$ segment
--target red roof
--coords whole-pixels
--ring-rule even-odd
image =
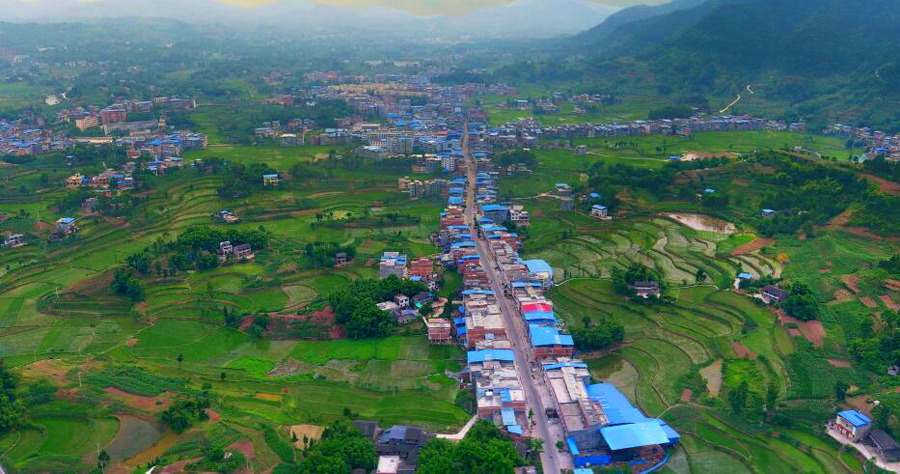
[[[533,312],[537,311],[546,312],[552,312],[553,310],[552,305],[545,303],[529,303],[527,304],[523,304],[522,308],[524,312]]]

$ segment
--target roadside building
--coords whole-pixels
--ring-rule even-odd
[[[788,292],[782,289],[772,285],[767,285],[760,290],[760,295],[764,301],[768,304],[776,304],[781,302],[788,298]]]
[[[834,425],[835,429],[842,435],[855,442],[865,439],[872,427],[871,419],[867,416],[856,410],[851,409],[839,412],[835,418]]]

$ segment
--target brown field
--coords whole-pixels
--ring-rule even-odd
[[[889,309],[893,310],[897,310],[900,309],[900,305],[894,302],[893,301],[890,295],[882,295],[878,297],[880,298],[880,299]]]
[[[162,411],[171,400],[167,394],[163,394],[153,397],[137,395],[126,392],[114,387],[106,387],[106,393],[124,402],[128,405],[141,410],[148,411]]]
[[[861,291],[858,285],[859,279],[858,275],[845,275],[841,277],[841,279],[851,291],[855,294]]]
[[[706,381],[708,390],[711,396],[715,397],[719,395],[722,384],[722,360],[717,360],[699,371],[701,375]]]
[[[833,359],[827,359],[829,363],[830,364],[835,367],[842,368],[848,368],[851,366],[851,362],[847,360]]]
[[[803,337],[818,347],[823,344],[826,333],[825,329],[820,321],[801,321],[795,318],[788,316],[779,310],[778,314],[782,324],[792,323],[797,325]],[[789,333],[793,334],[789,328]]]
[[[868,308],[873,309],[878,307],[877,303],[870,297],[862,297],[858,299],[860,300],[859,301]]]
[[[294,425],[290,427],[290,432],[297,437],[298,441],[294,444],[296,448],[303,449],[303,439],[304,435],[311,440],[318,440],[324,431],[324,427],[313,425]]]
[[[733,342],[732,346],[736,354],[739,358],[750,359],[755,359],[758,355],[738,342]]]
[[[732,252],[732,255],[742,255],[751,253],[759,250],[764,247],[775,244],[775,240],[768,238],[758,238],[748,244],[739,247]]]

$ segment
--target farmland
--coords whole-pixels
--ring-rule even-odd
[[[39,406],[26,427],[0,437],[3,466],[25,471],[58,470],[63,464],[88,469],[100,445],[117,462],[131,469],[159,458],[172,462],[197,457],[204,449],[249,443],[256,452],[250,462],[257,473],[274,467],[280,460],[259,429],[260,424],[276,428],[276,437],[288,438],[285,426],[305,423],[323,425],[351,413],[386,425],[409,422],[437,432],[453,432],[468,421],[470,415],[455,404],[458,386],[451,375],[461,370],[465,354],[455,347],[430,347],[418,328],[409,328],[383,341],[259,339],[225,324],[223,313],[287,315],[303,312],[311,303],[356,279],[375,277],[379,255],[386,250],[400,250],[415,258],[436,252],[428,237],[437,224],[438,200],[410,201],[396,190],[396,172],[333,168],[327,179],[298,182],[289,178],[278,188],[261,190],[242,200],[225,200],[216,193],[223,179],[215,175],[195,176],[191,169],[154,179],[152,191],[130,219],[79,218],[79,235],[61,244],[44,244],[46,223],[66,215],[51,206],[64,192],[53,189],[24,204],[0,203],[0,212],[22,214],[1,224],[4,230],[29,232],[35,242],[0,254],[0,355],[6,365],[29,381],[63,387],[63,400]],[[252,261],[225,265],[212,270],[143,276],[143,299],[138,305],[110,291],[111,268],[124,264],[129,255],[171,239],[193,225],[250,231],[264,228],[271,245],[258,251]],[[312,163],[328,157],[329,148],[215,147],[189,158],[219,157],[241,164],[264,163],[285,173],[295,163]],[[214,416],[178,435],[159,424],[159,413],[176,400],[199,395],[204,389],[215,394]],[[356,259],[341,268],[316,267],[305,254],[306,243],[333,242],[356,248]],[[409,223],[385,224],[375,219],[349,226],[341,222],[355,216],[383,216],[394,212],[410,216]],[[20,174],[17,165],[0,170],[12,183],[39,186],[28,173]],[[241,221],[228,226],[213,221],[212,213],[229,208]],[[305,332],[313,338],[330,337],[331,328],[312,325]]]

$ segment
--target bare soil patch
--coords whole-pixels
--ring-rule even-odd
[[[859,293],[861,291],[858,285],[859,279],[858,275],[845,275],[840,278],[850,290],[855,294]]]
[[[877,176],[869,174],[863,174],[861,175],[869,181],[874,183],[878,185],[881,191],[889,194],[896,195],[900,195],[900,183],[893,182]]]
[[[52,225],[43,221],[36,221],[34,225],[34,229],[37,231],[48,231],[53,229]]]
[[[749,254],[761,249],[764,247],[775,244],[775,240],[770,238],[756,238],[755,240],[749,243],[739,247],[735,249],[731,254],[735,256]]]
[[[862,297],[858,299],[860,300],[859,301],[868,308],[873,309],[878,307],[877,303],[870,297]]]
[[[207,408],[205,411],[211,423],[217,423],[221,418],[221,416],[215,411],[211,409]]]
[[[706,381],[708,390],[711,396],[715,397],[719,395],[722,384],[722,360],[717,360],[699,371],[701,375]]]
[[[801,321],[785,314],[780,310],[778,314],[782,324],[786,324],[791,323],[796,324],[803,337],[818,347],[823,344],[826,333],[825,329],[820,321]],[[789,333],[791,332],[789,328]]]
[[[255,457],[255,451],[252,442],[249,440],[242,440],[231,444],[226,449],[231,450],[238,451],[245,455],[246,459],[251,459]]]
[[[872,232],[868,229],[864,227],[848,227],[844,226],[839,229],[846,232],[857,236],[874,240],[881,241],[883,237]]]
[[[892,291],[900,291],[900,281],[892,279],[885,279],[884,281],[883,279],[884,286],[888,289]]]
[[[311,440],[319,440],[324,431],[324,427],[313,425],[294,425],[289,428],[290,432],[296,436],[298,440],[294,445],[299,449],[303,449],[303,437],[305,436]]]
[[[694,230],[715,232],[719,233],[730,234],[736,232],[736,227],[732,224],[723,220],[709,216],[697,214],[686,214],[664,213],[663,216],[670,218]]]
[[[886,306],[892,310],[896,310],[900,309],[900,305],[894,302],[893,301],[890,295],[882,295],[878,297]]]
[[[681,403],[686,403],[690,402],[693,394],[692,390],[688,389],[684,389],[681,395],[680,400]]]
[[[753,352],[738,342],[733,342],[732,346],[736,354],[739,358],[750,359],[754,359],[758,356]]]
[[[788,328],[787,330],[789,334],[793,337],[803,337],[802,333],[799,329],[795,328]]]
[[[853,299],[853,295],[848,291],[843,289],[838,289],[840,290],[835,291],[834,296],[835,300],[839,302],[846,301],[852,299]]]
[[[851,366],[851,362],[847,360],[833,359],[827,359],[829,363],[830,364],[834,367],[841,368],[848,368]]]
[[[819,273],[824,274],[830,273],[831,271],[831,269],[829,268],[821,268],[823,269],[819,269]]]
[[[108,387],[105,389],[107,394],[120,399],[128,405],[141,410],[150,411],[162,411],[171,400],[169,394],[163,394],[153,397],[137,395],[126,392],[114,387]]]
[[[125,344],[130,347],[132,347],[136,345],[139,341],[138,339],[133,339],[133,338],[125,341]]]
[[[873,406],[868,401],[869,397],[866,395],[857,395],[859,396],[849,397],[846,400],[847,405],[861,412],[870,417]]]

